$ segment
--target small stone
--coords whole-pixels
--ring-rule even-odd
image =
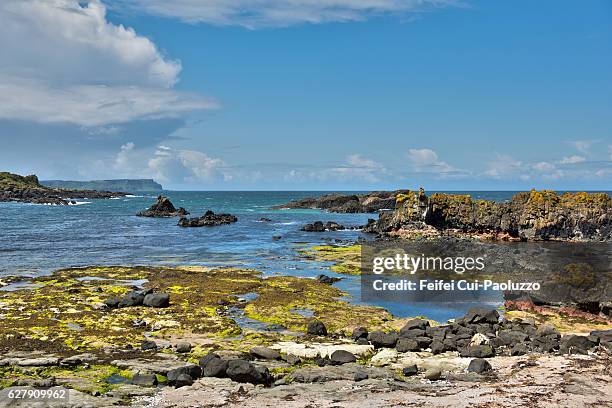
[[[167,380],[169,385],[175,385],[181,375],[185,374],[189,375],[192,380],[200,377],[202,373],[202,369],[198,366],[193,364],[191,364],[168,371],[167,376]]]
[[[312,335],[319,336],[323,336],[327,335],[327,330],[325,326],[322,322],[318,320],[314,320],[309,323],[307,329],[307,334]]]
[[[354,377],[354,381],[357,382],[365,380],[369,378],[369,377],[368,373],[362,370],[359,370],[355,372]]]
[[[413,376],[417,374],[418,374],[418,368],[416,364],[414,364],[403,368],[402,370],[402,374],[405,376]]]
[[[154,341],[146,340],[141,343],[141,350],[145,351],[148,350],[155,350],[157,349],[157,345]]]
[[[370,344],[367,338],[358,338],[355,343],[358,345],[368,345]]]
[[[441,372],[439,369],[433,368],[431,368],[424,372],[424,378],[432,381],[437,380],[441,378]]]
[[[492,368],[491,364],[486,360],[481,358],[477,358],[470,361],[467,371],[476,373],[480,374],[491,370]]]
[[[176,347],[176,351],[179,353],[189,353],[191,350],[191,344],[186,342],[179,342]]]

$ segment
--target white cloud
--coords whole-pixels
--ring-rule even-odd
[[[224,172],[225,162],[217,158],[212,158],[203,152],[191,150],[176,150],[164,146],[160,146],[155,153],[154,157],[148,160],[147,165],[153,177],[158,180],[165,182],[182,182],[195,183],[204,181],[211,181],[221,179],[230,179],[232,175]]]
[[[525,170],[525,166],[524,166],[522,161],[514,159],[512,156],[501,154],[497,154],[495,159],[487,163],[487,168],[484,173],[486,176],[498,179],[509,176],[515,175],[519,172]],[[526,179],[530,176],[523,174],[522,178]]]
[[[0,99],[0,119],[13,119],[47,123],[65,122],[85,126],[99,126],[144,118],[176,117],[190,111],[214,107],[213,103],[192,95],[187,95],[171,90],[177,80],[182,67],[179,62],[166,59],[151,40],[135,33],[133,29],[110,23],[106,18],[106,7],[98,0],[93,0],[83,6],[76,0],[3,0],[0,4]]]
[[[411,161],[414,171],[418,173],[433,173],[443,175],[459,174],[461,171],[455,168],[444,161],[440,160],[436,152],[430,149],[425,148],[423,149],[409,149],[408,158]]]
[[[151,14],[174,18],[190,23],[208,23],[218,25],[237,25],[250,28],[291,26],[295,24],[358,21],[364,20],[370,17],[388,14],[402,14],[426,11],[435,8],[458,4],[458,0],[115,0],[110,3],[134,9],[141,9]]]
[[[587,161],[585,160],[587,159],[583,156],[575,155],[574,155],[562,158],[559,162],[561,164],[575,164],[579,163]]]
[[[366,158],[359,154],[352,154],[347,157],[344,163],[335,166],[313,169],[292,169],[285,174],[284,180],[289,181],[298,181],[302,182],[307,181],[362,181],[372,183],[379,182],[383,176],[387,176],[389,173],[383,165],[373,160]]]
[[[585,154],[589,153],[590,147],[593,145],[594,141],[590,140],[575,140],[577,141],[573,141],[567,142],[571,145],[577,150],[582,153]]]

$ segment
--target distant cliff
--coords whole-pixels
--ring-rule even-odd
[[[67,205],[75,203],[73,199],[103,199],[122,196],[126,194],[121,192],[100,191],[71,188],[52,188],[41,184],[36,175],[23,176],[7,172],[0,172],[0,202],[7,202],[11,201],[41,204]]]
[[[162,185],[156,182],[152,179],[116,179],[113,180],[72,181],[56,180],[40,181],[40,183],[45,186],[53,188],[77,190],[113,191],[119,191],[131,193],[144,192],[158,192],[163,190]]]

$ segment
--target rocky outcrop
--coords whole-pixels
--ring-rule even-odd
[[[478,234],[487,234],[494,238],[526,240],[612,241],[612,200],[607,193],[587,193],[583,192],[558,194],[549,190],[524,192],[516,194],[511,201],[502,203],[484,200],[474,200],[468,195],[458,195],[435,193],[428,197],[422,189],[418,192],[411,191],[397,195],[395,211],[382,213],[377,221],[370,222],[366,227],[366,231],[386,234],[404,231],[428,231],[433,234],[437,231],[454,231]]]
[[[321,221],[315,221],[317,222],[305,224],[301,229],[302,231],[311,232],[319,232],[332,231],[345,230],[346,227],[338,223],[331,221],[324,223]]]
[[[67,205],[76,203],[71,199],[106,199],[116,197],[125,196],[125,193],[104,191],[81,190],[59,189],[51,188],[41,185],[36,175],[22,176],[5,172],[0,172],[0,202],[22,202],[38,204]]]
[[[148,217],[173,217],[178,216],[183,217],[190,213],[182,207],[176,209],[170,199],[164,196],[157,196],[157,201],[149,208],[136,214],[137,216]]]
[[[329,194],[318,197],[311,197],[292,201],[282,205],[274,206],[273,209],[322,209],[330,212],[345,213],[371,213],[386,209],[395,209],[395,196],[405,191],[396,191],[394,192],[374,192],[360,195]]]
[[[238,221],[238,219],[236,216],[229,214],[216,214],[212,211],[208,210],[202,217],[196,218],[186,218],[184,217],[180,219],[178,225],[182,227],[203,227],[216,226],[234,223]]]

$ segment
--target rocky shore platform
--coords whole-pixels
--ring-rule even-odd
[[[51,188],[41,185],[38,179],[35,175],[23,176],[5,172],[0,172],[0,202],[21,202],[38,204],[65,205],[75,204],[74,200],[79,199],[106,199],[116,197],[121,197],[128,194],[119,192],[109,192],[89,190],[76,190]]]
[[[0,405],[29,406],[28,401],[7,400],[10,390],[50,388],[67,390],[68,400],[46,401],[47,406],[95,407],[118,406],[164,407],[212,406],[377,407],[417,405],[432,406],[604,406],[611,401],[610,364],[612,322],[581,317],[558,317],[527,311],[507,312],[501,317],[497,310],[475,309],[449,323],[441,324],[421,318],[397,319],[381,308],[351,304],[342,299],[345,294],[320,278],[265,277],[255,270],[229,268],[89,267],[60,270],[49,276],[30,279],[27,287],[15,286],[15,278],[2,279],[0,295]]]

